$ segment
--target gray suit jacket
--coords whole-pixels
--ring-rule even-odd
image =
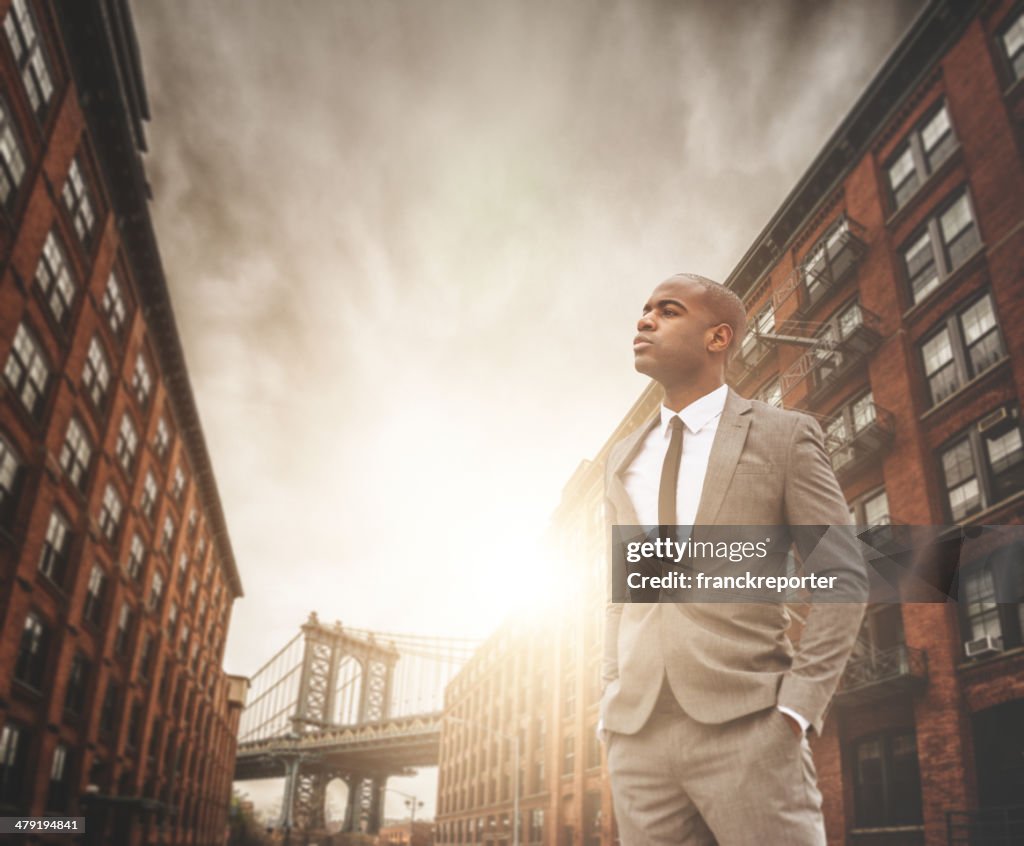
[[[665,676],[681,707],[698,722],[721,723],[777,704],[789,707],[806,717],[817,733],[854,644],[864,612],[864,603],[858,601],[840,604],[813,604],[796,651],[787,636],[791,616],[783,603],[608,603],[603,658],[601,715],[606,730],[630,734],[638,731],[650,716]],[[782,539],[788,548],[792,539],[805,563],[812,552],[811,541],[792,528],[804,525],[849,525],[849,511],[824,448],[821,428],[811,416],[743,398],[730,389],[714,440],[695,525],[779,525],[790,534]],[[658,414],[611,449],[606,468],[606,507],[610,525],[635,525],[638,521],[621,477],[658,418]],[[851,595],[867,596],[867,574],[861,547],[850,531],[831,536],[827,557],[815,552],[815,573],[838,575]]]

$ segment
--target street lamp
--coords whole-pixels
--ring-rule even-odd
[[[509,734],[490,727],[474,720],[449,715],[442,718],[453,723],[476,726],[492,734],[511,741],[513,750],[513,823],[512,846],[520,846],[520,785],[519,781],[520,763],[520,750],[518,733],[514,734]]]
[[[385,791],[395,793],[405,798],[405,806],[410,809],[410,846],[414,846],[415,828],[415,816],[417,808],[423,808],[424,802],[417,799],[414,795],[408,794],[390,787],[385,787]]]

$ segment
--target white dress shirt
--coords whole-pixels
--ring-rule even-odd
[[[625,488],[632,502],[640,525],[654,526],[659,524],[658,503],[662,469],[671,436],[670,420],[677,415],[684,424],[681,456],[676,495],[676,525],[691,526],[695,520],[707,470],[712,446],[729,389],[725,384],[696,400],[677,413],[662,405],[660,423],[651,429],[623,476]]]
[[[660,423],[651,429],[623,476],[624,486],[632,502],[640,525],[654,526],[659,524],[658,503],[662,469],[671,436],[670,423],[672,417],[678,416],[684,425],[676,501],[676,525],[692,526],[695,521],[708,467],[711,450],[728,393],[728,386],[724,384],[694,401],[677,413],[662,405]],[[794,718],[805,733],[810,722],[798,713],[784,706],[777,706],[780,711]],[[679,539],[686,540],[684,531]]]

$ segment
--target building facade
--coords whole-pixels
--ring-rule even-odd
[[[146,97],[127,0],[48,3],[35,0],[0,0],[0,428],[0,815],[85,815],[88,843],[221,843],[227,820],[238,717],[246,680],[227,676],[221,667],[232,605],[242,589],[187,374],[148,208],[149,191],[142,162]]]
[[[1024,444],[1020,408],[1024,373],[1024,124],[1024,3],[934,1],[927,6],[726,281],[747,303],[750,331],[726,379],[741,394],[817,416],[854,522],[866,525],[1019,525],[1024,517]],[[821,737],[812,738],[830,844],[1024,843],[1024,548],[1012,546],[975,550],[959,558],[957,603],[872,606]],[[655,410],[661,399],[652,387],[644,392],[594,459],[583,464],[568,484],[553,522],[555,543],[581,588],[554,625],[537,664],[512,673],[510,690],[501,681],[508,668],[492,638],[492,671],[473,686],[469,666],[451,687],[451,712],[483,713],[536,687],[532,677],[550,678],[546,702],[531,703],[546,719],[546,757],[533,737],[525,746],[549,767],[545,791],[536,797],[545,825],[535,834],[529,827],[530,797],[523,805],[524,842],[564,846],[617,843],[606,772],[589,748],[596,726],[601,629],[607,588],[606,539],[602,528],[603,466],[607,450]],[[506,759],[483,736],[447,726],[442,744],[438,843],[510,843],[508,794],[488,790],[479,773]],[[512,712],[504,730],[530,725],[527,713]]]

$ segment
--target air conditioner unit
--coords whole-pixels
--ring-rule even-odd
[[[967,657],[979,657],[998,653],[1003,651],[1003,640],[1001,636],[993,636],[989,635],[966,642],[964,645],[964,650]]]
[[[1009,419],[1009,414],[1006,408],[1002,407],[992,412],[981,419],[977,425],[979,432],[984,432],[991,429]]]

